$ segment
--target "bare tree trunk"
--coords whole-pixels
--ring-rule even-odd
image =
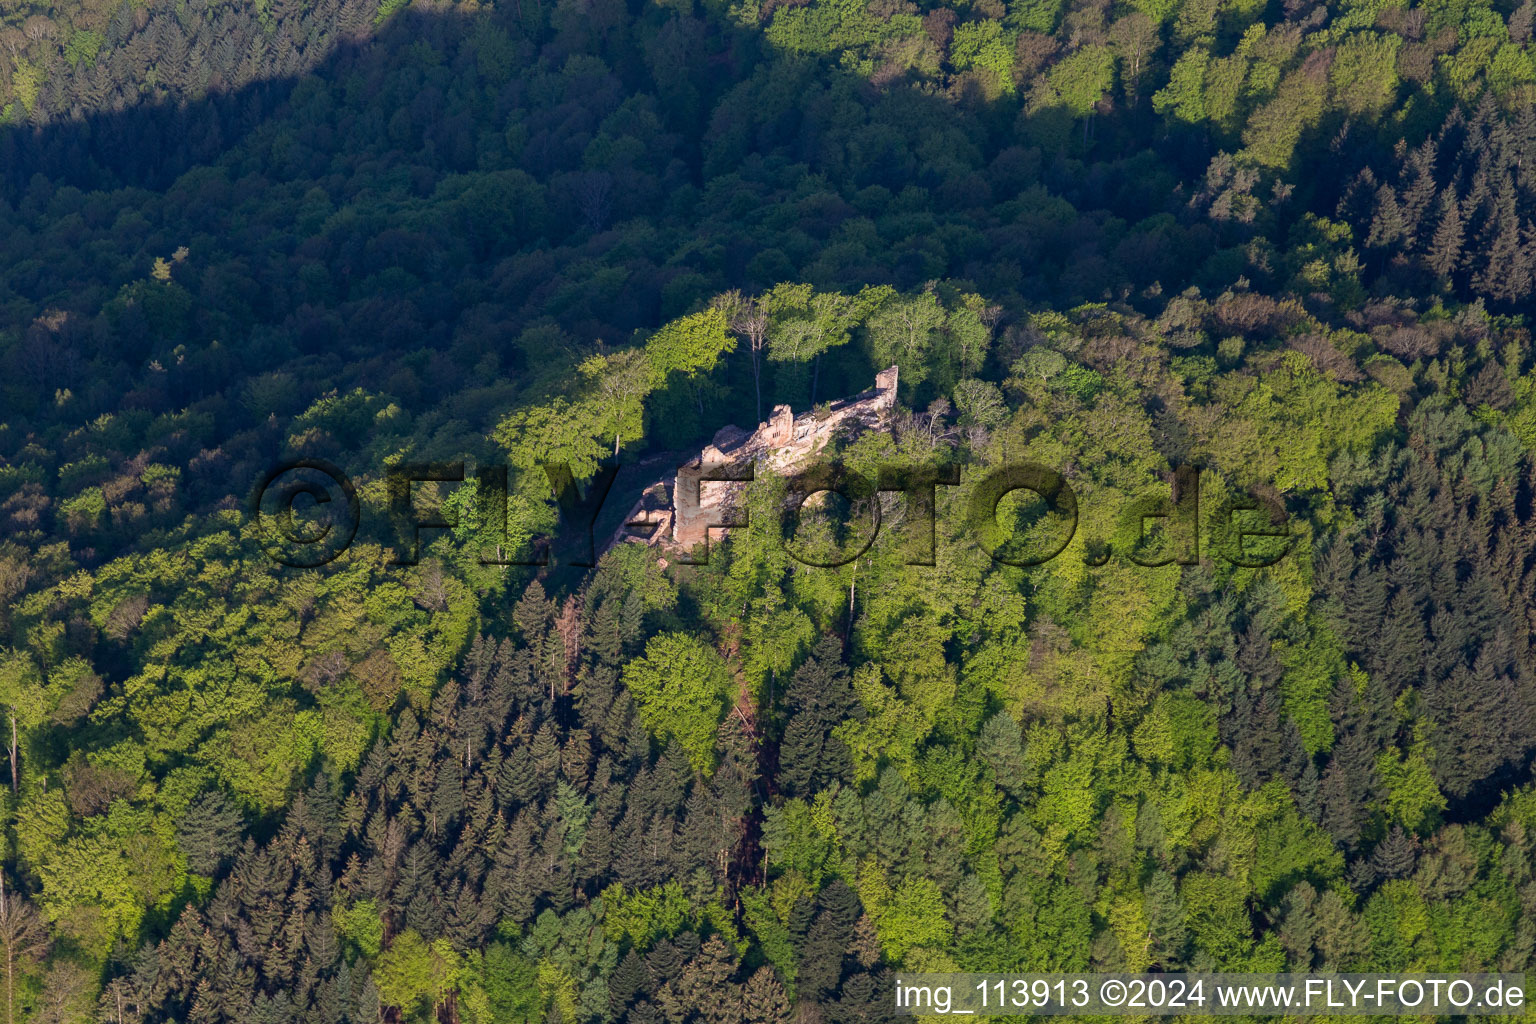
[[[855,559],[850,581],[850,593],[848,619],[848,632],[851,637],[855,604],[856,582],[858,560]]]
[[[761,367],[761,352],[766,347],[768,324],[768,311],[761,297],[743,301],[737,293],[733,301],[730,328],[746,337],[753,375],[757,417],[757,422],[762,422]]]
[[[45,953],[47,946],[47,932],[36,912],[27,902],[6,892],[3,875],[0,875],[0,943],[4,944],[6,983],[6,1024],[15,1024],[14,999],[14,983],[16,966],[21,959],[35,960]]]
[[[752,363],[756,403],[757,422],[762,422],[762,406],[760,377],[759,348],[754,344],[752,348]]]

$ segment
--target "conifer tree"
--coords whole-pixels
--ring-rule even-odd
[[[1438,220],[1426,256],[1426,264],[1441,278],[1451,278],[1462,264],[1462,250],[1464,234],[1461,206],[1454,189],[1448,187],[1440,193]]]

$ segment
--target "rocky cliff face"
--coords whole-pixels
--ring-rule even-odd
[[[645,489],[610,542],[639,542],[684,551],[705,540],[710,527],[735,521],[735,508],[748,472],[789,475],[807,466],[837,435],[886,428],[896,399],[898,367],[893,366],[877,374],[873,389],[832,404],[828,409],[795,416],[788,405],[776,405],[769,419],[750,433],[735,426],[724,426],[699,453],[679,467],[672,479],[660,479]]]

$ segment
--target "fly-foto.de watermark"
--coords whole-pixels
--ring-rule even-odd
[[[935,565],[939,488],[960,486],[960,467],[884,465],[872,477],[830,460],[785,476],[777,533],[788,554],[806,566],[830,568],[848,564],[869,550],[881,533],[884,505],[901,508],[900,540],[907,565]],[[460,519],[442,507],[426,510],[416,504],[416,484],[474,482],[482,565],[591,567],[600,553],[595,530],[619,469],[604,465],[581,487],[566,463],[541,466],[559,507],[558,530],[511,550],[508,523],[509,472],[506,466],[479,466],[469,475],[464,462],[394,464],[386,468],[387,524],[394,539],[394,565],[413,565],[419,560],[422,530],[457,530]],[[1226,497],[1214,515],[1202,518],[1199,467],[1176,468],[1166,494],[1137,496],[1124,502],[1113,538],[1085,538],[1081,547],[1084,564],[1100,567],[1116,556],[1145,568],[1197,564],[1206,552],[1239,567],[1262,568],[1282,560],[1294,547],[1287,512],[1275,496],[1253,491]],[[997,563],[1021,567],[1040,566],[1062,555],[1078,533],[1079,498],[1064,475],[1041,464],[1019,463],[992,469],[974,481],[959,517],[963,531]],[[282,565],[314,569],[335,560],[353,544],[363,519],[356,484],[338,465],[323,459],[303,458],[276,465],[258,483],[251,502],[269,557]],[[702,464],[679,471],[674,489],[675,522],[690,521],[702,541],[678,560],[683,564],[707,564],[709,532],[745,529],[752,525],[742,501],[702,498],[704,483],[725,483],[738,487],[760,480],[754,464]],[[826,506],[829,498],[836,498],[848,513],[818,543],[800,536],[807,505]],[[655,527],[649,522],[626,523],[621,529]]]
[[[1046,1016],[1274,1016],[1297,1017],[1350,1015],[1373,1016],[1521,1016],[1526,1011],[1526,976],[1522,974],[1281,974],[1190,972],[1133,974],[900,974],[891,981],[890,1004],[895,1014],[933,1017],[969,1015]]]

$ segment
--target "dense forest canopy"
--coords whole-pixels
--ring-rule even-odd
[[[1528,323],[1536,249],[1536,5],[1476,0],[954,0],[547,0],[0,3],[0,741],[0,952],[6,1024],[408,1021],[477,1024],[854,1024],[887,1018],[893,970],[1524,971],[1536,955],[1536,507],[1536,369]],[[561,524],[547,466],[583,481],[616,464],[626,484],[785,402],[801,413],[856,391],[892,363],[902,382],[892,428],[847,439],[832,455],[872,480],[882,464],[941,469],[932,566],[908,564],[918,520],[893,492],[877,543],[836,569],[797,562],[782,526],[783,482],[764,477],[749,490],[751,519],[695,566],[620,543],[592,568],[485,565],[488,548],[524,551]],[[273,465],[300,458],[334,461],[357,483],[363,529],[334,562],[307,570],[273,562],[248,499]],[[1078,499],[1078,529],[1060,557],[1026,568],[993,560],[964,526],[979,479],[1025,461],[1062,473]],[[1149,568],[1131,559],[1122,512],[1166,500],[1180,468],[1200,466],[1200,560]],[[389,466],[466,460],[464,484],[416,484],[415,501],[450,520],[403,566],[389,524]],[[1290,553],[1266,568],[1236,565],[1220,509],[1244,494],[1285,509]],[[795,540],[837,547],[850,529],[836,502],[804,514]],[[1039,507],[1010,500],[1002,525],[1038,526]],[[503,500],[474,467],[508,468]]]

